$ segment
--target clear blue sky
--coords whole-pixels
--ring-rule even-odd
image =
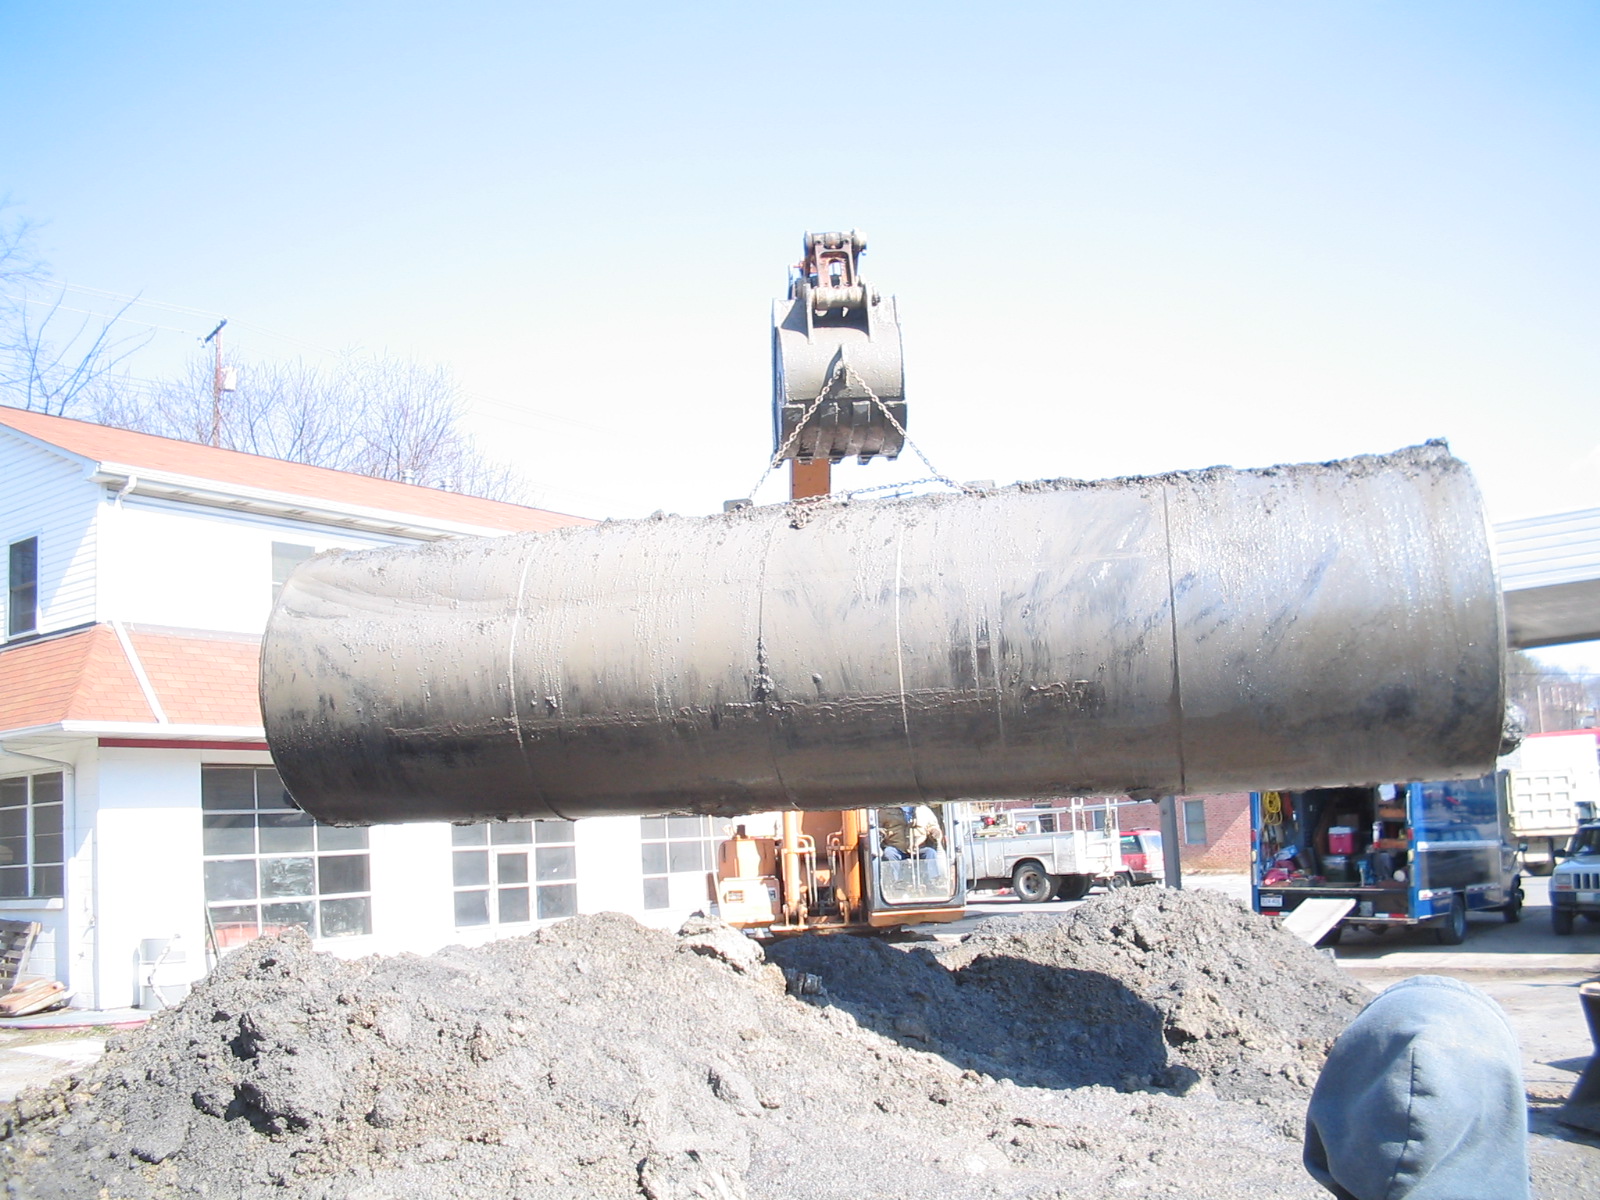
[[[1600,505],[1600,6],[1591,2],[1085,3],[411,3],[95,3],[0,6],[0,190],[45,226],[41,241],[60,280],[199,311],[141,307],[133,315],[166,326],[132,369],[143,378],[168,373],[221,314],[241,357],[290,357],[359,346],[451,365],[476,398],[473,425],[541,485],[547,506],[597,515],[709,511],[748,491],[769,453],[768,313],[806,229],[862,227],[872,237],[867,276],[902,303],[913,437],[942,469],[962,479],[1085,476],[1334,457],[1443,436],[1476,468],[1495,520]],[[906,460],[840,471],[844,487],[921,474]]]

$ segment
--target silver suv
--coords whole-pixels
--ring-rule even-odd
[[[1554,934],[1566,935],[1572,934],[1576,916],[1581,913],[1591,922],[1600,922],[1600,823],[1581,825],[1573,835],[1564,855],[1558,854],[1563,860],[1554,869],[1550,878],[1549,893]]]

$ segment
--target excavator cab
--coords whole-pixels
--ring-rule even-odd
[[[923,915],[927,909],[964,905],[965,887],[963,856],[958,842],[960,823],[951,819],[955,804],[907,805],[868,810],[868,834],[872,851],[869,862],[873,914],[893,914],[895,924],[907,919],[907,910],[916,911],[918,920],[939,919]]]
[[[901,336],[895,297],[884,298],[860,277],[859,259],[867,243],[861,232],[805,234],[803,259],[791,271],[787,298],[773,302],[774,457],[807,465],[817,459],[834,465],[850,455],[865,463],[877,455],[893,460],[904,446],[906,417]]]

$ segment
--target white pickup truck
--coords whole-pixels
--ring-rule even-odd
[[[1016,810],[973,821],[962,841],[969,890],[990,890],[1008,886],[1024,902],[1037,903],[1053,899],[1081,899],[1097,881],[1118,887],[1129,881],[1123,864],[1120,835],[1116,828],[1040,831],[1041,818],[1053,818],[1060,810]]]

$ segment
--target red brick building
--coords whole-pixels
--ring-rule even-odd
[[[1181,861],[1184,871],[1213,871],[1242,872],[1248,870],[1250,859],[1250,825],[1249,794],[1241,792],[1204,796],[1178,797],[1178,820]],[[1119,814],[1119,825],[1124,829],[1160,828],[1159,806],[1155,801],[1123,807]]]

